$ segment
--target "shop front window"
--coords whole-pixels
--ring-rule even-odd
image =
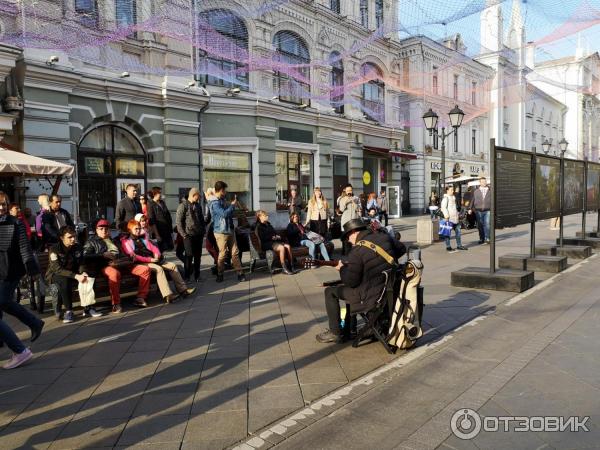
[[[205,192],[209,187],[213,187],[217,181],[224,181],[227,185],[228,199],[232,199],[236,194],[242,209],[253,210],[252,183],[252,172],[251,155],[247,153],[220,151],[215,151],[203,150],[203,157],[204,174],[203,183],[203,191]]]
[[[298,193],[304,201],[308,200],[312,194],[313,186],[313,158],[311,154],[284,152],[276,152],[276,207],[279,211],[287,209],[287,203],[290,191],[294,186],[298,191]]]

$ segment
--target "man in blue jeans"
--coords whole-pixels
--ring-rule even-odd
[[[489,244],[490,240],[490,220],[491,198],[491,191],[487,184],[487,180],[484,176],[479,179],[480,186],[475,191],[473,195],[473,200],[472,207],[476,214],[477,218],[477,223],[479,234],[479,244]]]
[[[8,214],[9,197],[4,193],[0,191],[0,318],[2,313],[7,313],[17,318],[31,329],[31,342],[35,341],[41,334],[44,322],[36,317],[19,304],[14,301],[14,294],[19,281],[26,273],[31,276],[39,273],[39,268],[36,262],[23,224]],[[14,332],[4,320],[0,319],[0,340],[8,346],[13,353],[12,357],[2,368],[7,369],[16,368],[31,359],[33,355],[30,349],[26,348]]]

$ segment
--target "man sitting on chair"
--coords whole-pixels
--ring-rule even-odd
[[[354,314],[370,310],[376,303],[384,287],[385,279],[384,271],[392,267],[391,263],[368,245],[373,243],[393,258],[396,256],[391,237],[386,233],[371,231],[362,219],[353,219],[344,224],[342,240],[346,238],[353,245],[346,261],[340,261],[335,268],[340,272],[341,284],[334,286],[330,286],[325,289],[325,302],[329,323],[329,329],[316,336],[317,341],[323,343],[340,343],[344,341],[344,334],[348,335],[350,327],[350,312]],[[345,330],[340,328],[340,301],[346,302],[349,306],[346,311]],[[361,241],[366,241],[364,245],[360,245]]]

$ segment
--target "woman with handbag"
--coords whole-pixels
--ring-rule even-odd
[[[255,230],[261,244],[261,249],[264,251],[271,250],[279,256],[280,262],[284,273],[288,275],[294,275],[293,258],[290,245],[284,242],[282,238],[268,221],[269,217],[265,211],[259,210],[257,213],[256,230]],[[289,260],[289,268],[288,270],[287,263]]]
[[[461,232],[459,220],[459,214],[454,193],[454,186],[446,186],[446,192],[441,203],[441,210],[444,216],[445,223],[440,222],[440,234],[441,236],[442,227],[449,227],[454,230],[458,250],[469,250],[462,245],[461,240]],[[450,252],[455,251],[451,246],[450,239],[451,230],[447,230],[450,231],[443,235],[446,246],[446,250]]]
[[[96,234],[88,239],[83,249],[85,271],[95,278],[101,275],[105,276],[108,280],[112,306],[112,312],[116,314],[122,313],[120,294],[121,271],[129,271],[139,278],[137,297],[133,303],[134,307],[147,307],[146,300],[149,292],[151,277],[151,271],[149,267],[140,264],[134,265],[132,258],[123,254],[116,243],[110,237],[108,220],[102,219],[97,222],[95,229]]]
[[[302,246],[307,247],[309,251],[309,255],[311,259],[316,259],[316,248],[318,245],[321,253],[324,260],[328,261],[330,260],[323,236],[312,231],[306,231],[300,223],[300,216],[296,213],[292,213],[290,216],[290,222],[287,227],[287,237],[289,242],[292,247],[298,247]]]
[[[159,249],[149,240],[143,235],[143,231],[140,223],[134,220],[130,220],[127,225],[128,235],[124,235],[121,239],[121,245],[123,252],[131,257],[133,261],[147,266],[151,271],[156,273],[158,286],[165,303],[171,303],[180,296],[189,296],[195,292],[197,288],[188,288],[174,263],[165,261]],[[165,272],[168,272],[176,287],[177,293],[172,292]]]
[[[327,223],[329,205],[322,193],[321,189],[319,187],[315,187],[312,197],[308,203],[308,208],[306,220],[304,226],[305,227],[309,224],[310,230],[322,236],[326,235],[328,230]]]

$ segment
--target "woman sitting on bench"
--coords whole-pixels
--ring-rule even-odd
[[[264,211],[260,209],[257,213],[256,232],[260,241],[262,251],[272,250],[279,255],[280,262],[284,273],[288,275],[294,275],[293,258],[290,245],[284,242],[281,236],[279,236],[273,227],[268,221],[269,215]],[[289,258],[289,270],[286,262]]]
[[[165,261],[160,251],[151,241],[144,237],[142,228],[140,223],[135,220],[130,220],[127,225],[129,233],[121,238],[121,246],[124,253],[132,257],[134,262],[147,265],[156,275],[159,289],[163,298],[166,303],[171,303],[181,295],[186,296],[193,294],[197,288],[188,288],[174,263]],[[174,282],[176,289],[178,293],[173,293],[170,287],[165,271],[169,272],[170,277]]]
[[[289,242],[292,247],[299,247],[303,246],[308,248],[310,258],[314,260],[316,257],[316,247],[319,246],[320,252],[324,260],[328,261],[330,260],[324,239],[324,237],[318,245],[308,238],[304,228],[300,223],[300,216],[296,213],[292,213],[290,216],[290,222],[287,227],[287,237]],[[315,268],[318,266],[313,266],[311,267]]]

